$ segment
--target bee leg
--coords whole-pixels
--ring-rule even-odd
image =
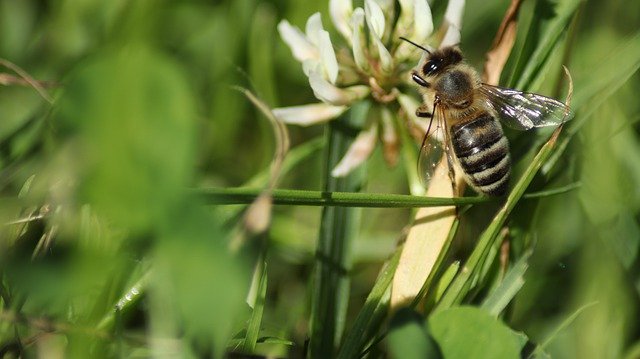
[[[432,118],[433,114],[432,113],[427,106],[423,104],[424,105],[419,106],[416,111],[416,115],[417,117],[426,118]]]

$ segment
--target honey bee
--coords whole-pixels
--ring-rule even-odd
[[[554,99],[540,95],[490,85],[482,83],[477,71],[465,63],[461,50],[455,45],[431,51],[402,37],[406,41],[423,50],[426,54],[412,74],[412,80],[418,85],[423,98],[423,103],[416,111],[416,116],[431,119],[422,144],[418,166],[421,177],[426,184],[433,174],[434,170],[444,151],[448,162],[449,174],[455,189],[455,176],[453,164],[457,163],[462,170],[466,182],[479,193],[491,196],[502,196],[508,191],[511,169],[511,161],[508,141],[504,134],[501,123],[518,130],[527,130],[538,127],[559,125],[570,118],[570,109],[564,104]]]

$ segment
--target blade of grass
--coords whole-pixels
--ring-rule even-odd
[[[277,105],[277,94],[274,70],[274,31],[276,27],[276,20],[272,6],[265,3],[259,3],[256,7],[253,17],[248,39],[249,46],[247,46],[249,67],[249,77],[255,86],[255,90],[266,103],[272,106]]]
[[[533,251],[527,251],[516,263],[509,271],[506,275],[504,279],[497,288],[486,297],[481,306],[481,307],[494,316],[498,316],[515,296],[522,287],[524,283],[524,274],[528,267],[528,261]]]
[[[114,309],[109,311],[100,321],[96,328],[97,331],[109,331],[113,330],[116,323],[117,316],[121,316],[126,315],[134,309],[136,308],[142,298],[145,294],[148,283],[150,272],[148,271],[141,275],[141,276],[118,300],[114,306]]]
[[[573,108],[580,111],[578,118],[568,124],[566,134],[562,137],[552,155],[544,165],[541,172],[545,175],[550,172],[558,162],[571,140],[591,117],[595,111],[619,89],[626,83],[628,79],[636,73],[640,67],[640,31],[611,52],[606,58],[589,68],[605,69],[596,76],[590,76],[587,84],[578,84],[572,102]]]
[[[436,286],[434,291],[430,292],[427,298],[425,309],[425,311],[431,311],[435,302],[439,301],[446,291],[448,287],[452,282],[459,271],[460,267],[460,261],[455,261],[450,264],[444,272]],[[433,300],[429,299],[433,296]]]
[[[341,207],[325,207],[323,211],[319,236],[316,246],[316,256],[313,277],[310,325],[310,339],[308,357],[313,358],[328,358],[334,356],[344,329],[349,293],[349,274],[351,267],[351,249],[359,225],[360,213],[358,209]],[[370,104],[363,101],[353,107],[336,121],[330,121],[328,128],[327,157],[324,172],[324,192],[345,191],[357,192],[361,189],[363,177],[363,166],[344,177],[336,178],[331,176],[331,171],[340,161],[355,138],[357,131],[346,130],[364,123]]]
[[[426,197],[377,193],[339,192],[332,192],[297,190],[276,189],[272,193],[274,204],[291,205],[322,206],[357,207],[396,208],[427,207],[452,206],[484,203],[496,200],[488,197],[460,197],[456,198]],[[208,204],[243,204],[252,203],[259,195],[262,190],[253,188],[211,188],[198,191],[198,195]]]
[[[258,342],[258,338],[263,315],[266,298],[267,282],[267,262],[262,260],[259,272],[259,284],[257,290],[257,295],[254,302],[250,303],[253,309],[246,331],[246,335],[242,344],[242,350],[246,353],[252,353],[255,349],[256,343]]]
[[[295,345],[295,343],[289,340],[276,337],[264,336],[257,339],[257,344],[270,344],[288,346],[290,347]],[[239,347],[244,342],[244,338],[240,337],[241,338],[235,338],[230,340],[228,346],[231,348],[235,348]]]
[[[435,311],[441,311],[461,302],[464,297],[469,291],[471,282],[478,271],[480,271],[485,257],[487,256],[508,216],[516,205],[523,195],[526,189],[544,162],[548,159],[557,140],[562,126],[555,130],[552,136],[540,150],[524,173],[520,178],[508,196],[505,203],[481,236],[474,250],[460,272],[437,305]]]
[[[382,312],[386,311],[388,303],[384,303],[385,293],[388,291],[399,261],[401,252],[401,246],[383,267],[377,279],[362,308],[358,314],[352,327],[347,334],[338,354],[337,359],[344,359],[355,358],[361,352],[364,347],[371,339],[366,334],[376,330],[372,326],[373,321]]]
[[[578,189],[582,186],[581,182],[575,182],[568,185],[560,187],[547,190],[543,190],[538,192],[528,193],[523,195],[523,199],[533,199],[546,197],[553,196],[570,192],[576,189]],[[542,172],[544,168],[544,165],[541,171]]]
[[[535,50],[530,57],[516,85],[518,89],[530,90],[529,86],[532,84],[535,78],[548,59],[553,49],[560,40],[569,23],[582,0],[572,0],[560,3],[556,9],[556,15],[546,28]]]
[[[282,163],[280,171],[281,171],[281,176],[283,177],[303,161],[307,159],[317,151],[321,149],[325,142],[325,138],[321,135],[316,138],[305,142],[306,143],[301,144],[290,150]],[[246,182],[245,182],[243,186],[250,187],[264,187],[268,183],[270,174],[270,169],[266,168]]]
[[[582,313],[587,309],[599,303],[597,302],[592,302],[586,304],[579,308],[569,316],[549,334],[545,340],[538,346],[534,352],[531,357],[535,357],[536,354],[542,352],[557,336],[561,331],[565,329]]]

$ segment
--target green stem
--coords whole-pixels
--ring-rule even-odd
[[[426,197],[406,195],[371,193],[345,192],[311,191],[301,190],[276,189],[272,193],[273,203],[285,205],[326,206],[351,207],[401,208],[461,205],[484,203],[494,200],[489,197],[470,197],[450,198]],[[219,205],[224,204],[251,204],[263,190],[255,188],[208,188],[210,189],[199,190],[198,194],[206,203]]]
[[[360,209],[334,206],[323,208],[320,232],[316,248],[313,278],[310,329],[309,358],[333,358],[341,339],[345,324],[349,292],[349,275],[351,268],[351,250],[359,225]],[[352,107],[345,115],[329,124],[328,132],[326,168],[324,170],[324,193],[339,191],[357,192],[362,188],[363,172],[362,167],[343,178],[331,177],[331,171],[343,157],[354,140],[357,131],[349,131],[350,127],[362,122],[368,111],[368,103]]]

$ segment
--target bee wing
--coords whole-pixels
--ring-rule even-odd
[[[444,114],[441,107],[434,105],[433,112],[433,116],[429,124],[428,130],[423,139],[418,161],[418,174],[423,185],[426,188],[430,182],[437,166],[443,156],[443,152],[449,148],[447,143],[448,137],[445,125],[446,125]]]
[[[482,84],[478,91],[485,96],[485,101],[496,113],[501,121],[509,127],[519,130],[528,130],[535,127],[556,126],[561,124],[572,118],[573,115],[570,108],[565,104],[554,99],[537,94],[518,91],[513,89],[505,88]]]

